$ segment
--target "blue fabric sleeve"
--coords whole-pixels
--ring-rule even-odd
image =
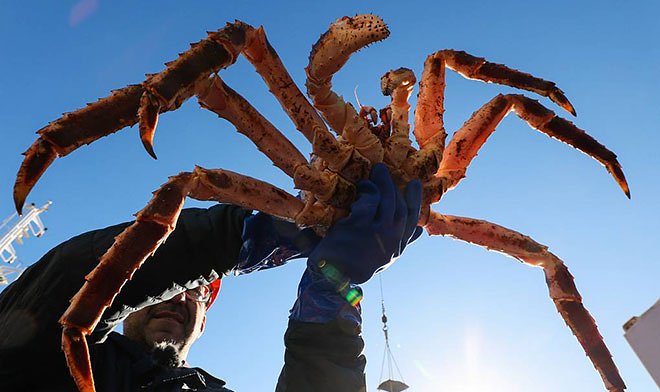
[[[362,321],[360,304],[353,306],[337,292],[335,285],[331,282],[314,266],[308,263],[308,267],[304,273],[298,288],[298,296],[291,311],[290,320],[314,323],[326,323],[336,320],[345,320],[359,329]],[[362,289],[358,286],[351,283],[351,288],[357,289],[362,296]]]

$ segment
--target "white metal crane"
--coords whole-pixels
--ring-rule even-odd
[[[19,274],[23,270],[16,266],[5,265],[15,262],[17,258],[16,251],[13,243],[22,244],[24,238],[27,238],[31,234],[36,237],[40,237],[45,233],[46,229],[39,215],[48,209],[53,202],[49,201],[38,209],[34,204],[28,205],[28,211],[14,224],[9,229],[0,239],[0,257],[3,263],[0,263],[0,284],[7,284],[9,281],[9,275],[14,274]],[[0,229],[7,227],[18,214],[14,213],[0,224]]]

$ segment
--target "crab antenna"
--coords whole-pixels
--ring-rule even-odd
[[[359,108],[363,108],[362,107],[360,100],[359,100],[357,92],[359,85],[356,85],[354,90],[354,94],[357,104]]]

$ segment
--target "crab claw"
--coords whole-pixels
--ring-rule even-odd
[[[20,167],[14,187],[14,200],[16,209],[18,214],[22,214],[22,208],[27,196],[41,176],[50,165],[58,156],[54,146],[46,140],[40,137],[31,145],[27,151],[23,154],[25,158]]]
[[[147,152],[155,159],[158,159],[153,149],[153,139],[158,121],[159,113],[161,107],[156,98],[149,92],[145,91],[140,100],[140,107],[138,112],[140,137],[143,145]]]
[[[308,77],[317,80],[323,80],[334,75],[347,61],[351,54],[370,44],[387,38],[390,33],[386,25],[382,19],[372,14],[365,14],[352,17],[343,17],[331,25],[329,30],[323,34],[316,44],[312,48],[309,65],[306,69]]]

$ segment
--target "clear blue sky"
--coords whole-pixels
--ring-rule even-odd
[[[357,84],[361,101],[382,108],[388,101],[379,94],[379,77],[389,69],[406,65],[420,75],[425,56],[441,48],[461,49],[556,82],[579,112],[575,123],[617,153],[631,186],[632,199],[628,201],[605,170],[590,158],[529,128],[513,115],[505,119],[470,167],[467,178],[435,207],[440,212],[489,220],[531,236],[565,260],[631,391],[654,391],[655,385],[623,338],[622,323],[650,307],[659,298],[660,264],[657,252],[660,211],[659,192],[660,52],[657,2],[572,1],[536,2],[524,1],[426,2],[347,1],[270,3],[253,1],[148,2],[92,0],[50,2],[3,2],[0,6],[0,35],[2,39],[0,114],[3,141],[0,145],[0,219],[13,213],[12,185],[24,151],[35,139],[35,131],[60,116],[108,94],[109,90],[142,81],[145,73],[157,72],[194,42],[236,18],[264,28],[298,85],[304,85],[304,69],[311,46],[335,18],[365,12],[377,13],[389,24],[392,37],[355,55],[335,79],[336,90],[350,99]],[[583,392],[604,391],[601,380],[551,303],[541,271],[495,253],[449,239],[422,236],[383,277],[394,354],[411,391],[493,392],[552,391]],[[134,127],[117,133],[54,163],[27,200],[41,205],[50,198],[55,203],[43,217],[50,230],[43,238],[30,240],[18,250],[24,266],[31,264],[50,248],[77,233],[130,219],[149,199],[151,193],[171,175],[198,165],[234,170],[261,178],[293,192],[292,182],[229,125],[190,101],[179,110],[162,116],[155,140],[156,162],[144,152]],[[190,360],[224,379],[237,391],[272,391],[283,360],[282,337],[303,265],[300,261],[277,270],[226,280],[220,300],[210,313],[206,333],[192,352]],[[310,149],[244,59],[222,76],[307,153]],[[456,74],[447,73],[446,128],[452,132],[492,96],[512,89],[465,80]],[[378,386],[383,348],[378,280],[365,284],[364,317],[369,392]],[[546,98],[540,101],[558,111]]]

